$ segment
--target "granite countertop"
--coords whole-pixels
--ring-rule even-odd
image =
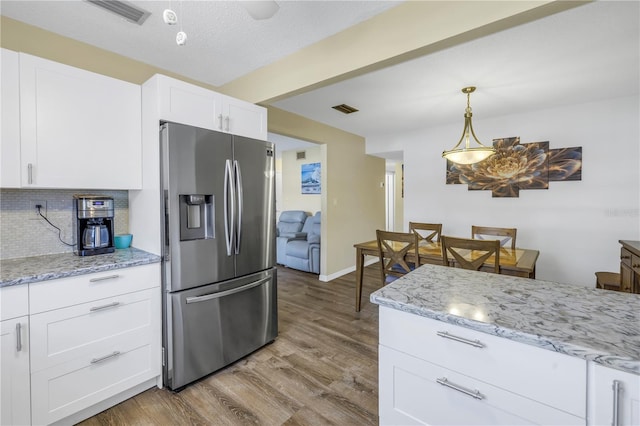
[[[632,294],[566,284],[472,271],[435,265],[424,265],[411,273],[372,293],[370,299],[372,303],[430,318],[588,360],[623,371],[640,375],[640,294]]]
[[[127,249],[116,249],[114,253],[91,256],[78,256],[72,253],[64,253],[31,257],[4,260],[0,260],[0,287],[24,284],[92,273],[160,262],[161,257],[132,247]]]

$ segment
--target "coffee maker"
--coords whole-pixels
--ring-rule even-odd
[[[74,195],[74,213],[76,225],[76,254],[82,256],[87,256],[114,252],[114,201],[112,197],[96,195]]]

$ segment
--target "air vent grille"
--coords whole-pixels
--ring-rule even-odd
[[[345,114],[350,114],[358,111],[359,110],[355,108],[345,104],[342,104],[334,106],[332,108],[337,110]]]
[[[118,0],[85,0],[92,4],[119,16],[130,22],[142,25],[146,19],[150,16],[151,12],[147,11],[136,6],[129,2]]]
[[[298,160],[302,160],[306,159],[306,151],[299,151],[297,152],[296,153],[296,159]]]

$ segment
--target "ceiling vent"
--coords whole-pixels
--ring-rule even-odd
[[[85,0],[92,4],[119,16],[130,22],[142,25],[151,13],[134,5],[130,2],[117,0]]]
[[[334,106],[332,108],[337,110],[345,114],[350,114],[358,111],[359,110],[355,108],[345,104],[342,104]]]
[[[298,160],[302,160],[306,159],[306,151],[298,151],[300,152],[296,152],[296,159]]]

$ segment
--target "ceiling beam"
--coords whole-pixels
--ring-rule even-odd
[[[223,93],[255,103],[267,105],[278,100],[424,55],[492,33],[541,18],[586,3],[586,1],[408,1],[389,10],[224,85],[217,89]]]

